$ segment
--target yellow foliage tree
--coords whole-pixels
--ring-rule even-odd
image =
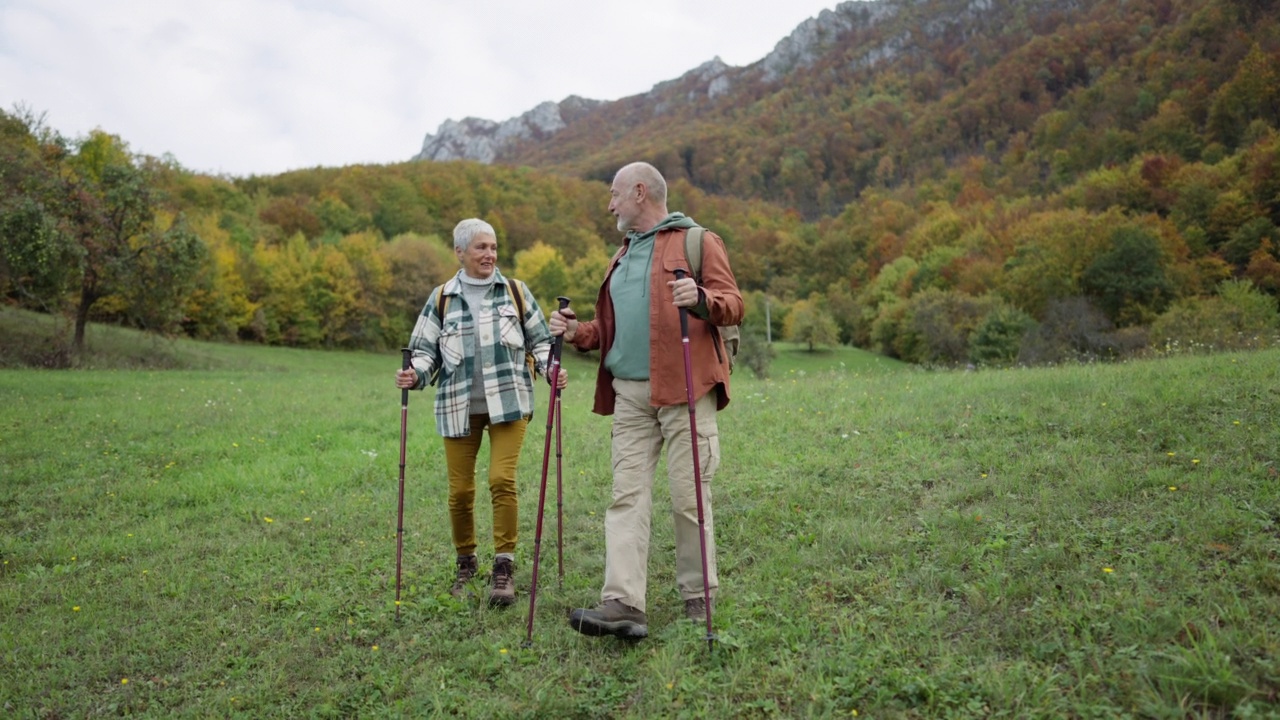
[[[515,257],[515,276],[527,284],[546,314],[558,307],[555,298],[569,292],[569,273],[558,250],[539,241],[529,248],[518,252]]]
[[[244,278],[245,260],[227,231],[220,227],[217,215],[209,211],[190,218],[191,227],[204,241],[209,251],[209,260],[201,270],[195,289],[186,302],[185,314],[187,318],[186,329],[195,336],[202,338],[233,338],[249,327],[258,305],[249,299],[247,286]]]

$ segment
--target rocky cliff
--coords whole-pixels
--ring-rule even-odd
[[[842,34],[855,27],[871,25],[894,13],[903,0],[850,0],[803,22],[789,35],[778,42],[773,51],[763,59],[746,67],[728,66],[718,56],[676,79],[660,83],[639,98],[660,115],[675,98],[671,97],[672,90],[689,88],[680,99],[687,101],[713,100],[730,92],[736,78],[746,73],[762,73],[766,81],[778,80],[798,68],[809,66]],[[434,134],[425,135],[421,150],[413,160],[445,161],[461,159],[492,163],[500,158],[504,150],[524,141],[547,139],[590,110],[607,102],[572,96],[559,103],[548,101],[517,117],[500,122],[478,118],[444,121]]]

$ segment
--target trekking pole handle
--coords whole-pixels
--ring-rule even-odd
[[[402,370],[409,370],[411,367],[411,357],[412,351],[408,348],[402,348]],[[406,387],[402,391],[402,406],[406,406],[408,401],[409,391]]]
[[[562,296],[558,296],[557,298],[558,305],[558,309],[562,311],[569,308],[571,301],[570,297]],[[554,343],[556,347],[556,357],[560,357],[559,349],[563,344],[563,334],[555,338]]]
[[[563,296],[559,296],[555,299],[557,299],[558,305],[558,309],[562,311],[568,309],[571,302],[570,298]]]
[[[560,371],[560,361],[564,341],[563,334],[553,337],[553,339],[548,361],[548,371],[555,369],[557,376]],[[571,301],[570,298],[563,296],[557,296],[558,310],[564,310],[568,308]],[[548,376],[547,380],[551,386],[554,394],[559,395],[558,382],[558,377]]]
[[[680,319],[682,336],[687,343],[688,337],[688,312],[686,307],[680,307]],[[676,268],[673,272],[678,280],[683,279],[689,274],[684,268]]]

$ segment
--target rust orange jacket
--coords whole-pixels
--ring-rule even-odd
[[[713,325],[740,325],[744,314],[744,303],[735,279],[721,238],[708,230],[703,237],[700,286],[707,313],[705,319],[689,312],[690,355],[694,401],[713,389],[718,392],[717,411],[729,403],[729,371],[728,356],[712,331]],[[658,407],[687,404],[679,310],[672,302],[668,282],[675,279],[674,269],[690,270],[684,247],[685,228],[661,230],[656,236],[650,281],[650,363],[651,405]],[[625,241],[610,263],[596,300],[594,320],[578,323],[572,344],[580,350],[600,350],[601,361],[598,371],[593,412],[610,416],[614,411],[613,377],[603,363],[614,341],[614,309],[609,291],[610,279],[620,259],[629,249]]]

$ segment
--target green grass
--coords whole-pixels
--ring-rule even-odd
[[[1280,350],[1122,364],[966,373],[896,370],[846,349],[824,366],[815,355],[780,353],[770,382],[735,374],[732,404],[720,417],[724,466],[715,481],[722,593],[714,618],[720,641],[709,656],[701,627],[681,620],[665,481],[657,482],[650,568],[650,638],[638,644],[579,636],[564,622],[567,608],[596,603],[603,570],[603,513],[609,498],[608,420],[588,413],[593,366],[566,352],[572,382],[564,397],[564,580],[558,583],[554,457],[548,491],[533,645],[523,649],[546,413],[543,388],[522,459],[518,605],[504,612],[448,596],[452,573],[442,454],[427,394],[411,394],[402,619],[394,622],[395,525],[400,407],[392,381],[399,354],[326,353],[180,342],[168,345],[175,369],[0,370],[0,716],[27,718],[131,714],[154,717],[852,717],[1277,717],[1280,667]],[[491,559],[489,513],[477,514],[483,562]],[[99,327],[89,338],[104,365],[113,356]],[[124,349],[148,342],[117,329]]]
[[[789,379],[797,375],[801,377],[812,374],[851,374],[859,376],[901,371],[912,367],[897,360],[846,346],[808,350],[807,345],[785,342],[774,342],[775,355],[770,365],[769,377],[775,379]],[[742,372],[744,376],[750,372],[744,368]],[[735,369],[735,381],[738,376]]]

